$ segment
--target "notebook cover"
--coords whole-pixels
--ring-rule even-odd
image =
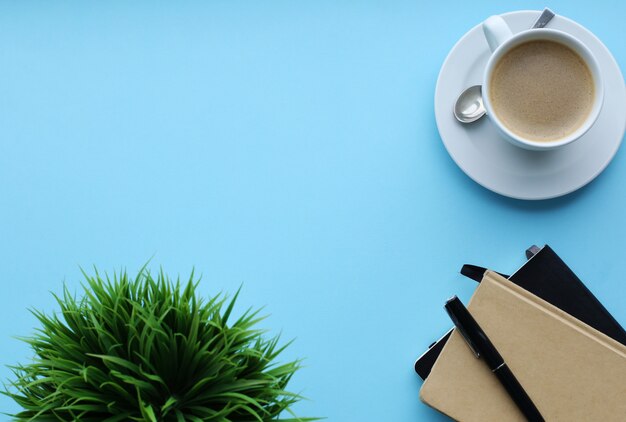
[[[511,281],[554,305],[573,316],[625,345],[626,345],[626,332],[623,328],[593,294],[574,273],[558,256],[549,246],[546,245],[511,277]]]
[[[609,337],[495,273],[487,272],[467,307],[495,346],[547,421],[624,421],[626,414],[626,346]],[[420,400],[459,421],[525,421],[524,417],[483,360],[476,359],[461,336],[455,330],[447,342],[420,392]]]
[[[608,311],[589,290],[580,279],[549,246],[545,245],[519,269],[509,278],[514,283],[560,308],[566,312],[618,341],[626,345],[626,332]],[[426,379],[448,338],[444,337],[431,346],[415,363],[415,370],[422,379]]]

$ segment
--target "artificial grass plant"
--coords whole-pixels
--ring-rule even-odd
[[[111,277],[85,274],[84,295],[78,299],[65,287],[61,296],[55,295],[61,313],[47,315],[39,311],[32,311],[41,325],[34,336],[23,338],[35,352],[32,362],[11,367],[15,377],[3,392],[14,399],[24,410],[12,416],[19,421],[96,421],[101,422],[130,421],[303,421],[311,418],[297,418],[289,408],[302,397],[286,390],[288,382],[299,367],[299,360],[278,365],[275,360],[287,345],[279,347],[279,337],[265,338],[265,332],[256,328],[260,320],[259,311],[249,310],[231,323],[233,310],[238,293],[229,301],[221,294],[204,301],[198,297],[193,272],[187,283],[173,282],[161,271],[155,278],[144,267],[134,279],[124,271]]]

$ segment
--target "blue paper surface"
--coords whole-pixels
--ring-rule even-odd
[[[465,32],[491,14],[523,9],[543,9],[544,2],[292,1],[22,1],[0,2],[0,357],[0,379],[11,377],[5,365],[28,361],[32,353],[13,336],[32,334],[37,322],[27,309],[57,310],[50,292],[59,292],[64,283],[77,290],[81,281],[80,268],[135,272],[152,257],[151,267],[187,278],[192,268],[203,277],[200,290],[205,296],[242,287],[239,309],[264,306],[270,317],[262,324],[285,339],[297,338],[283,358],[305,357],[305,368],[294,377],[291,388],[310,398],[294,408],[302,416],[326,416],[332,421],[417,421],[446,420],[418,401],[419,380],[411,367],[418,354],[451,324],[442,305],[454,293],[467,300],[474,286],[457,273],[463,263],[476,263],[509,273],[524,262],[523,249],[532,244],[550,244],[622,324],[626,324],[626,287],[623,271],[626,254],[626,165],[623,149],[600,177],[584,189],[560,199],[532,203],[503,198],[476,185],[455,166],[440,141],[434,121],[433,100],[436,77],[447,52]],[[626,66],[626,2],[553,1],[547,6],[592,30],[610,49],[623,70]],[[7,397],[0,397],[0,412],[19,410]]]

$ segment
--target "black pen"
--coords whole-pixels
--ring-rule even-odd
[[[532,422],[543,422],[544,420],[537,408],[522,387],[506,364],[501,356],[484,332],[460,300],[455,296],[446,302],[445,308],[456,327],[460,333],[465,339],[472,350],[477,357],[483,357],[488,366],[497,377],[510,396],[527,419]]]

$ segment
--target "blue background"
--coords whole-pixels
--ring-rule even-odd
[[[561,199],[531,203],[503,198],[476,185],[456,167],[441,144],[433,117],[433,92],[438,71],[449,50],[465,32],[491,14],[545,7],[544,1],[419,2],[415,1],[138,1],[76,2],[18,0],[0,3],[0,359],[0,379],[11,376],[4,365],[28,361],[30,350],[11,336],[32,334],[36,322],[26,309],[56,310],[50,291],[59,292],[64,282],[75,290],[81,281],[79,266],[110,271],[126,268],[132,274],[152,256],[151,266],[186,278],[194,266],[202,276],[201,293],[233,292],[243,283],[240,307],[263,306],[270,315],[263,325],[286,339],[297,338],[283,358],[306,357],[306,365],[290,386],[310,398],[295,408],[300,415],[325,416],[334,421],[412,421],[445,419],[418,401],[419,380],[411,368],[415,357],[451,324],[441,306],[452,293],[468,299],[474,285],[456,273],[463,263],[483,264],[508,273],[523,263],[523,250],[531,244],[549,243],[574,269],[619,321],[626,325],[626,285],[623,274],[626,251],[626,159],[622,148],[606,171],[588,187]],[[548,6],[594,31],[626,70],[626,3],[619,1],[594,2],[552,1]],[[18,411],[13,402],[1,397],[0,411]]]

